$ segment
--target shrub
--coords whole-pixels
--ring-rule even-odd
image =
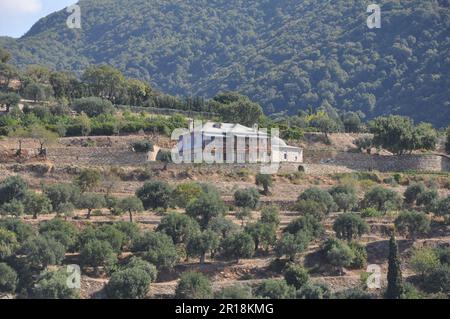
[[[414,204],[418,197],[426,191],[426,187],[424,183],[422,182],[418,182],[420,183],[414,183],[408,186],[404,193],[404,197],[405,203],[410,204]]]
[[[134,151],[140,153],[144,153],[153,152],[154,150],[154,146],[152,142],[148,141],[138,141],[131,144]]]
[[[297,290],[299,289],[309,281],[309,276],[308,271],[304,268],[303,267],[292,264],[287,267],[287,268],[284,272],[284,277],[288,285],[294,286]]]
[[[446,265],[441,265],[430,272],[426,277],[424,281],[424,286],[427,291],[435,293],[438,292],[442,292],[446,293],[450,292],[450,266]]]
[[[175,296],[178,299],[209,299],[213,297],[212,285],[210,281],[207,277],[200,273],[196,272],[186,272],[181,275],[181,278],[176,289]]]
[[[107,272],[110,272],[115,266],[117,262],[117,258],[116,254],[111,246],[108,242],[99,240],[91,240],[84,245],[80,252],[80,261],[83,267],[89,266],[93,267],[97,275],[99,271],[99,267],[104,267]]]
[[[388,210],[392,210],[397,209],[401,207],[401,199],[397,192],[384,188],[380,186],[376,186],[368,191],[365,195],[362,204],[363,208],[370,208],[368,207],[374,208],[382,212],[387,212]]]
[[[32,297],[40,299],[79,299],[79,290],[70,288],[67,286],[68,274],[62,269],[57,271],[51,272],[48,271],[43,273],[38,280],[32,290]]]
[[[13,232],[0,227],[0,260],[4,260],[13,255],[14,255],[19,246],[15,233],[13,233]]]
[[[86,169],[82,170],[75,180],[75,184],[80,188],[81,192],[83,192],[90,191],[100,183],[101,177],[100,173],[97,169]]]
[[[116,299],[140,299],[145,298],[148,293],[150,286],[151,278],[145,270],[139,267],[131,267],[126,269],[114,272],[106,286],[106,290],[109,298]]]
[[[25,241],[34,234],[34,232],[30,224],[25,223],[20,220],[21,219],[11,218],[3,218],[5,219],[0,219],[0,229],[5,229],[12,232],[16,235],[16,238],[19,243],[23,243]]]
[[[332,196],[327,192],[315,187],[313,187],[306,190],[299,196],[298,201],[304,200],[307,201],[313,201],[315,202],[324,204],[326,208],[326,212],[329,213],[336,209],[336,204],[335,204]]]
[[[257,186],[262,186],[264,195],[268,195],[269,193],[269,189],[273,184],[272,176],[267,174],[257,174],[256,177],[255,182]]]
[[[173,204],[181,208],[186,208],[189,203],[195,200],[199,197],[202,192],[202,188],[198,183],[192,182],[188,182],[177,185],[173,192],[172,196]]]
[[[383,214],[375,209],[375,208],[370,207],[362,210],[361,215],[362,218],[370,218],[381,217]]]
[[[171,269],[175,265],[179,258],[177,250],[175,245],[170,237],[163,233],[157,232],[146,232],[139,236],[136,240],[133,245],[133,251],[143,252],[143,258],[149,262],[153,264],[159,269]]]
[[[324,284],[318,283],[320,284],[312,283],[308,283],[304,285],[297,291],[296,296],[296,298],[301,299],[329,299],[331,296],[331,292],[328,286]]]
[[[28,191],[28,186],[26,182],[22,178],[18,176],[9,177],[0,183],[0,205],[10,202],[15,199],[19,201],[23,200]]]
[[[189,238],[190,238],[200,231],[200,228],[198,224],[194,219],[189,216],[185,214],[175,213],[170,213],[163,217],[161,221],[156,230],[164,233],[171,237],[175,244],[187,243]]]
[[[260,284],[255,291],[256,295],[264,299],[289,299],[295,296],[295,291],[294,287],[290,287],[284,280],[267,279]]]
[[[234,259],[238,262],[242,258],[248,258],[252,257],[254,252],[255,244],[252,238],[249,234],[243,232],[241,233],[234,234],[224,240],[222,244],[222,253],[225,258]]]
[[[84,98],[73,100],[72,106],[71,104],[72,109],[79,113],[84,113],[90,117],[98,116],[104,114],[111,114],[114,112],[114,108],[111,102],[107,100],[101,98],[95,97],[88,97]]]
[[[450,214],[450,196],[447,196],[446,198],[439,200],[436,206],[435,213],[440,216],[449,216]]]
[[[261,217],[260,219],[262,223],[269,224],[274,224],[277,228],[280,223],[280,218],[278,208],[274,206],[267,206],[269,207],[264,207],[261,211]]]
[[[38,236],[33,238],[28,239],[22,248],[23,255],[26,255],[27,262],[34,268],[45,268],[50,265],[59,265],[63,260],[65,256],[65,247],[54,239],[42,236]]]
[[[358,200],[356,193],[356,189],[354,187],[346,185],[339,185],[332,188],[329,192],[333,198],[334,201],[339,209],[345,212],[349,211],[356,207]]]
[[[241,284],[232,284],[234,285],[228,287],[222,288],[222,289],[216,296],[217,299],[242,299],[240,300],[249,299],[253,299],[253,296],[251,287]]]
[[[313,201],[314,200],[300,200],[296,202],[294,206],[294,210],[299,212],[304,215],[307,215],[312,216],[317,219],[322,220],[328,212],[328,209],[325,203]]]
[[[143,204],[145,209],[155,209],[160,208],[167,209],[169,206],[172,190],[168,183],[159,181],[152,181],[144,184],[141,188],[136,191],[136,196],[141,200]]]
[[[79,232],[76,226],[69,222],[59,219],[53,219],[53,220],[42,222],[39,226],[39,233],[44,236],[52,238],[63,245],[67,251],[68,249],[73,251],[77,242]]]
[[[426,234],[430,229],[430,220],[423,213],[412,211],[404,211],[396,218],[395,222],[395,226],[399,233],[415,240],[418,236]]]
[[[292,234],[294,235],[300,232],[303,232],[308,234],[313,238],[321,237],[324,233],[324,229],[321,223],[317,219],[310,215],[306,215],[293,220],[286,227],[283,232]]]
[[[426,274],[431,273],[435,269],[439,267],[440,263],[439,257],[435,250],[428,248],[424,248],[420,249],[415,249],[410,259],[410,263],[411,267],[415,272],[419,274],[424,278]]]
[[[358,215],[354,213],[345,213],[337,217],[333,225],[333,229],[336,233],[336,236],[340,239],[345,239],[349,241],[361,237],[363,234],[368,232],[369,228],[368,224]]]
[[[201,227],[206,228],[212,218],[220,216],[227,210],[222,200],[218,194],[212,193],[206,192],[208,193],[203,192],[197,200],[190,202],[186,209],[186,213],[197,220]]]
[[[14,269],[9,266],[5,263],[0,263],[0,293],[14,293],[16,289],[18,279],[17,274]]]
[[[305,232],[299,232],[294,235],[289,233],[285,233],[281,239],[277,243],[275,249],[276,254],[278,257],[287,256],[290,261],[294,261],[297,254],[303,252],[307,248],[309,244],[311,239],[309,234]]]
[[[237,190],[234,194],[234,199],[236,207],[240,207],[254,209],[258,206],[260,196],[258,190],[254,188],[247,188],[249,189],[245,189]]]

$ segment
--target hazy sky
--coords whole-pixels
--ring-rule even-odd
[[[51,13],[62,9],[70,5],[79,2],[76,0],[0,0],[0,36],[4,36],[19,37],[26,33],[31,27],[31,26],[41,18]]]

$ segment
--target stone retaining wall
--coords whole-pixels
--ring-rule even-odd
[[[354,170],[360,170],[365,171],[370,170],[374,170],[382,172],[411,171],[444,172],[450,172],[450,158],[444,155],[424,154],[416,154],[396,156],[376,155],[372,155],[359,153],[322,151],[320,152],[310,152],[305,154],[305,162],[310,163],[342,166]]]

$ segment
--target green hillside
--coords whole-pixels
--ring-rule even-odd
[[[395,0],[377,1],[382,7],[382,29],[369,30],[366,25],[366,6],[374,1],[348,0],[321,1],[310,0],[126,0],[81,0],[82,30],[69,30],[65,24],[68,13],[62,11],[43,18],[21,39],[1,38],[0,44],[13,53],[13,63],[21,67],[30,64],[44,64],[57,69],[70,69],[80,73],[90,64],[106,63],[116,66],[127,75],[150,81],[154,87],[171,94],[212,96],[223,90],[235,90],[245,94],[262,105],[267,113],[286,111],[293,115],[301,109],[316,108],[326,102],[342,110],[361,110],[371,117],[386,114],[399,114],[411,116],[417,121],[428,121],[440,126],[448,126],[450,117],[450,0]]]

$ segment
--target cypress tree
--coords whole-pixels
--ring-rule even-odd
[[[389,244],[389,249],[388,272],[387,276],[388,284],[386,294],[386,298],[391,299],[400,299],[403,292],[403,285],[401,269],[401,265],[399,257],[398,248],[396,240],[394,235],[392,235]]]

